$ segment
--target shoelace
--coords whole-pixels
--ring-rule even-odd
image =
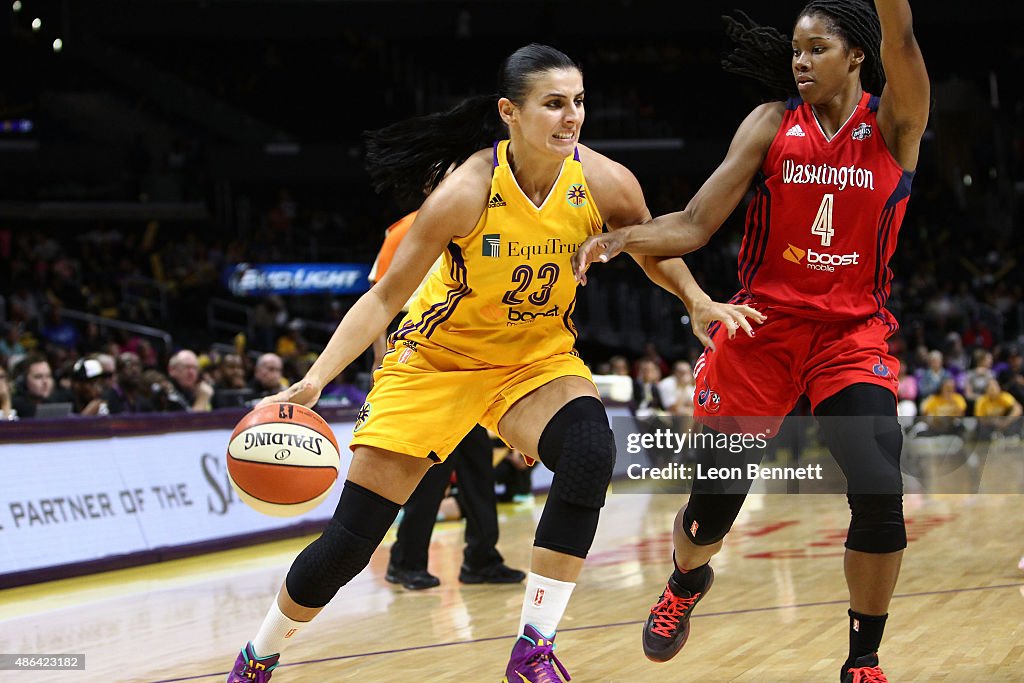
[[[562,679],[558,677],[551,665],[553,662],[566,682],[571,679],[567,671],[554,654],[554,645],[542,645],[535,648],[525,663],[531,667],[534,674],[540,676],[535,679],[535,683],[562,683]]]
[[[853,678],[852,683],[888,683],[886,676],[878,666],[862,667],[848,669],[849,672],[853,673]]]
[[[654,620],[654,625],[651,630],[654,634],[667,638],[672,637],[681,617],[684,617],[700,597],[700,592],[688,598],[677,597],[667,587],[660,600],[651,610]]]

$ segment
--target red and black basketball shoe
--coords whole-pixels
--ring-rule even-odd
[[[842,672],[841,679],[841,683],[888,683],[888,680],[880,668],[877,653],[873,653],[856,658],[852,665],[848,667]]]
[[[714,579],[714,573],[709,564],[705,583],[701,591],[693,592],[681,588],[670,578],[659,600],[652,608],[644,628],[643,647],[645,654],[650,661],[661,662],[668,661],[678,653],[686,643],[690,629],[689,619],[695,606],[704,596],[710,588]]]

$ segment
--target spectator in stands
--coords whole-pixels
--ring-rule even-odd
[[[609,359],[610,369],[610,375],[631,376],[628,360],[624,356],[616,355]]]
[[[685,361],[676,361],[673,365],[673,373],[659,382],[658,387],[662,401],[673,415],[686,416],[693,416],[693,394],[695,388],[691,364]]]
[[[215,381],[212,405],[213,409],[244,406],[254,394],[246,381],[245,363],[242,356],[236,353],[228,353],[223,356],[218,364],[214,374]]]
[[[185,349],[179,351],[171,357],[168,363],[168,375],[177,393],[184,397],[190,411],[204,412],[212,409],[211,400],[213,393],[213,388],[207,381],[200,379],[200,369],[198,357],[193,351]]]
[[[84,416],[102,416],[110,414],[109,406],[103,395],[104,389],[103,384],[106,374],[100,361],[94,357],[81,358],[74,364],[71,375],[72,389],[72,409],[74,413]]]
[[[1003,390],[997,379],[990,379],[985,392],[977,400],[974,410],[974,415],[979,418],[979,425],[978,436],[982,439],[990,439],[995,433],[1007,436],[1021,433],[1021,417],[1024,412],[1021,403],[1014,398],[1010,393]]]
[[[104,372],[103,379],[103,389],[105,393],[113,389],[115,382],[115,375],[117,367],[115,357],[108,353],[95,353],[93,357],[100,362]]]
[[[994,378],[993,367],[993,356],[991,352],[982,348],[977,348],[973,354],[974,364],[973,368],[964,375],[962,387],[965,398],[972,407],[976,400],[985,393],[990,380]]]
[[[944,358],[946,367],[950,370],[957,373],[961,373],[967,370],[970,366],[970,359],[963,345],[961,335],[957,332],[953,331],[948,333],[946,337],[947,346]]]
[[[281,358],[285,360],[297,358],[308,352],[308,343],[301,333],[305,326],[302,320],[298,319],[293,319],[287,325],[285,334],[278,338],[275,347],[276,352]]]
[[[1005,383],[1001,382],[1001,386],[1019,402],[1024,404],[1024,374],[1020,373],[1008,375]]]
[[[649,358],[642,358],[638,363],[638,374],[634,382],[633,401],[635,408],[635,414],[639,417],[667,414],[667,408],[659,389],[659,383],[662,378],[662,374],[655,361]]]
[[[38,406],[43,403],[57,403],[70,401],[70,395],[56,387],[52,370],[48,360],[41,354],[35,353],[27,356],[21,363],[16,384],[16,392],[11,405],[20,418],[30,418],[35,417]]]
[[[927,367],[919,371],[917,378],[918,384],[919,397],[924,399],[938,392],[944,381],[952,377],[948,370],[944,368],[944,358],[942,352],[938,350],[933,350],[928,353],[927,362]]]
[[[655,363],[662,377],[666,376],[669,372],[669,365],[660,354],[655,343],[649,341],[644,344],[643,352],[641,358],[642,359],[650,360]]]
[[[150,400],[157,412],[168,412],[187,411],[191,410],[191,405],[186,398],[180,392],[170,378],[155,369],[149,369],[142,372],[142,384],[145,397]]]
[[[956,391],[955,380],[950,376],[943,380],[938,391],[927,397],[921,405],[921,415],[925,417],[928,428],[927,434],[922,431],[922,435],[948,434],[958,432],[961,428],[961,418],[965,417],[967,405],[964,397]]]
[[[964,345],[969,348],[976,347],[980,347],[986,349],[991,349],[993,345],[993,336],[991,331],[987,325],[979,318],[973,318],[971,325],[964,333],[963,338]]]
[[[46,314],[46,322],[41,331],[41,335],[46,344],[70,350],[76,349],[80,338],[77,328],[70,322],[61,318],[59,308],[51,305]]]
[[[1005,360],[998,363],[993,367],[993,371],[996,377],[1000,382],[1004,386],[1012,382],[1012,376],[1024,373],[1024,364],[1020,349],[1015,346],[1009,346],[1005,352]]]
[[[27,350],[22,343],[22,337],[24,330],[22,322],[14,321],[3,326],[2,334],[0,334],[0,355],[9,359],[11,356],[27,354]]]
[[[899,381],[897,398],[898,402],[897,409],[897,414],[902,417],[914,417],[918,414],[917,401],[919,393],[917,381],[914,375],[909,372],[907,363],[901,362],[898,377]]]
[[[253,378],[249,386],[253,389],[252,399],[258,399],[275,394],[288,386],[288,382],[283,377],[283,362],[281,357],[274,353],[265,353],[259,357],[254,368]]]
[[[0,366],[0,420],[12,420],[17,419],[17,413],[14,409],[12,403],[12,392],[8,378],[7,370]]]
[[[104,395],[111,414],[152,412],[156,409],[149,397],[143,384],[141,360],[138,355],[132,352],[122,352],[117,358],[115,366],[115,380],[112,387],[106,390]]]

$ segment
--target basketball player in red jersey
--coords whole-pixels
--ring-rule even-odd
[[[808,395],[829,446],[847,477],[852,518],[846,542],[845,572],[850,592],[850,651],[839,677],[846,683],[886,681],[876,656],[906,542],[899,461],[902,435],[896,420],[897,360],[888,353],[886,341],[897,325],[885,306],[893,276],[888,266],[906,206],[929,111],[929,80],[914,33],[908,0],[875,0],[873,7],[859,0],[813,0],[798,15],[791,40],[772,29],[730,19],[730,33],[739,46],[725,61],[726,68],[800,96],[759,106],[740,125],[724,161],[682,211],[589,239],[574,258],[577,278],[584,281],[587,264],[619,254],[677,256],[702,247],[753,186],[739,262],[740,291],[735,299],[766,315],[754,338],[743,335],[725,338],[718,324],[708,329],[713,342],[696,365],[695,415],[710,429],[731,432],[776,428],[801,394]],[[691,610],[713,584],[708,560],[720,549],[746,494],[713,495],[698,485],[674,524],[675,570],[645,626],[643,649],[651,660],[666,661],[676,654],[687,640]],[[781,57],[791,53],[791,73]]]

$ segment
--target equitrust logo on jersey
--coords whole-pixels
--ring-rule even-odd
[[[848,254],[834,254],[814,251],[813,249],[803,249],[790,244],[782,255],[785,260],[801,265],[806,264],[807,269],[828,272],[835,272],[836,268],[859,264],[860,253],[856,252]]]
[[[501,254],[501,234],[485,234],[483,237],[482,255],[485,257],[500,258]]]

